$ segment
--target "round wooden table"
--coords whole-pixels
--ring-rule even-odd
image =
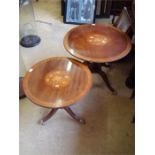
[[[54,113],[59,109],[63,109],[67,111],[73,118],[81,123],[85,123],[85,120],[81,118],[74,113],[73,112],[69,106],[73,104],[83,97],[89,90],[92,84],[92,77],[91,73],[89,69],[86,65],[79,62],[75,60],[70,58],[60,57],[54,57],[41,61],[30,68],[28,72],[26,74],[24,78],[23,85],[24,91],[27,97],[34,103],[40,106],[52,109],[49,114],[42,119],[41,118],[41,123],[43,123],[53,116]]]
[[[85,62],[93,73],[99,73],[107,85],[107,86],[114,94],[115,92],[116,91],[112,88],[106,75],[101,69],[102,66],[109,67],[104,63],[108,62],[112,62],[120,59],[124,57],[130,52],[131,48],[131,42],[129,38],[125,33],[118,29],[110,25],[100,24],[94,24],[90,25],[81,25],[71,29],[65,36],[64,39],[64,46],[67,51],[72,55],[76,57],[85,61]]]

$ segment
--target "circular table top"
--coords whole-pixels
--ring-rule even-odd
[[[64,46],[67,51],[72,55],[83,60],[95,62],[111,62],[122,58],[128,54],[130,52],[131,48],[131,42],[129,38],[125,33],[118,29],[110,25],[97,24],[93,24],[91,25],[81,25],[71,29],[65,36],[64,39]]]
[[[60,57],[54,57],[41,61],[33,66],[27,72],[24,78],[23,85],[24,91],[26,95],[30,100],[36,104],[44,107],[53,108],[59,108],[68,106],[75,103],[77,101],[87,93],[91,86],[92,82],[92,76],[90,71],[87,66],[75,60],[70,58]]]

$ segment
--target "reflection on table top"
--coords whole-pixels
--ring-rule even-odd
[[[71,29],[65,36],[64,39],[64,46],[69,53],[74,56],[84,60],[96,62],[109,62],[117,60],[122,58],[128,54],[130,52],[131,48],[131,42],[129,38],[125,33],[118,29],[110,25],[97,24],[95,25],[81,25]]]
[[[26,74],[24,78],[23,88],[24,88],[25,93],[30,100],[35,103],[41,106],[55,108],[68,106],[68,105],[72,104],[77,101],[83,96],[87,93],[91,86],[92,82],[92,76],[87,66],[75,60],[70,58],[60,57],[54,57],[41,61],[30,68],[28,72]]]

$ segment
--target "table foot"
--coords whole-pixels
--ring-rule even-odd
[[[45,122],[51,118],[56,112],[58,109],[55,109],[55,108],[51,110],[45,117],[40,120],[40,124],[43,125],[45,125]]]
[[[44,123],[42,119],[41,121],[40,119],[39,124],[44,125],[45,125],[45,121]]]
[[[70,107],[65,107],[64,109],[71,117],[77,121],[82,124],[86,124],[86,121],[78,116],[72,111]]]

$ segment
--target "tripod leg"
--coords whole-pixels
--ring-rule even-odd
[[[104,71],[100,70],[98,73],[102,78],[105,82],[105,83],[110,91],[111,91],[113,95],[116,95],[117,93],[112,87],[108,79],[106,73],[105,75]]]
[[[65,107],[64,110],[74,119],[80,123],[85,124],[86,122],[86,121],[78,116],[72,111],[70,107]]]
[[[110,91],[111,91],[113,95],[116,95],[117,93],[112,87],[110,84],[110,83],[105,72],[104,71],[103,72],[101,68],[103,64],[104,63],[94,63],[84,62],[89,68],[90,69],[92,73],[96,73],[100,75],[105,82],[105,83]]]
[[[40,120],[40,122],[43,126],[44,124],[47,120],[48,120],[55,114],[58,109],[52,109],[45,117]]]

